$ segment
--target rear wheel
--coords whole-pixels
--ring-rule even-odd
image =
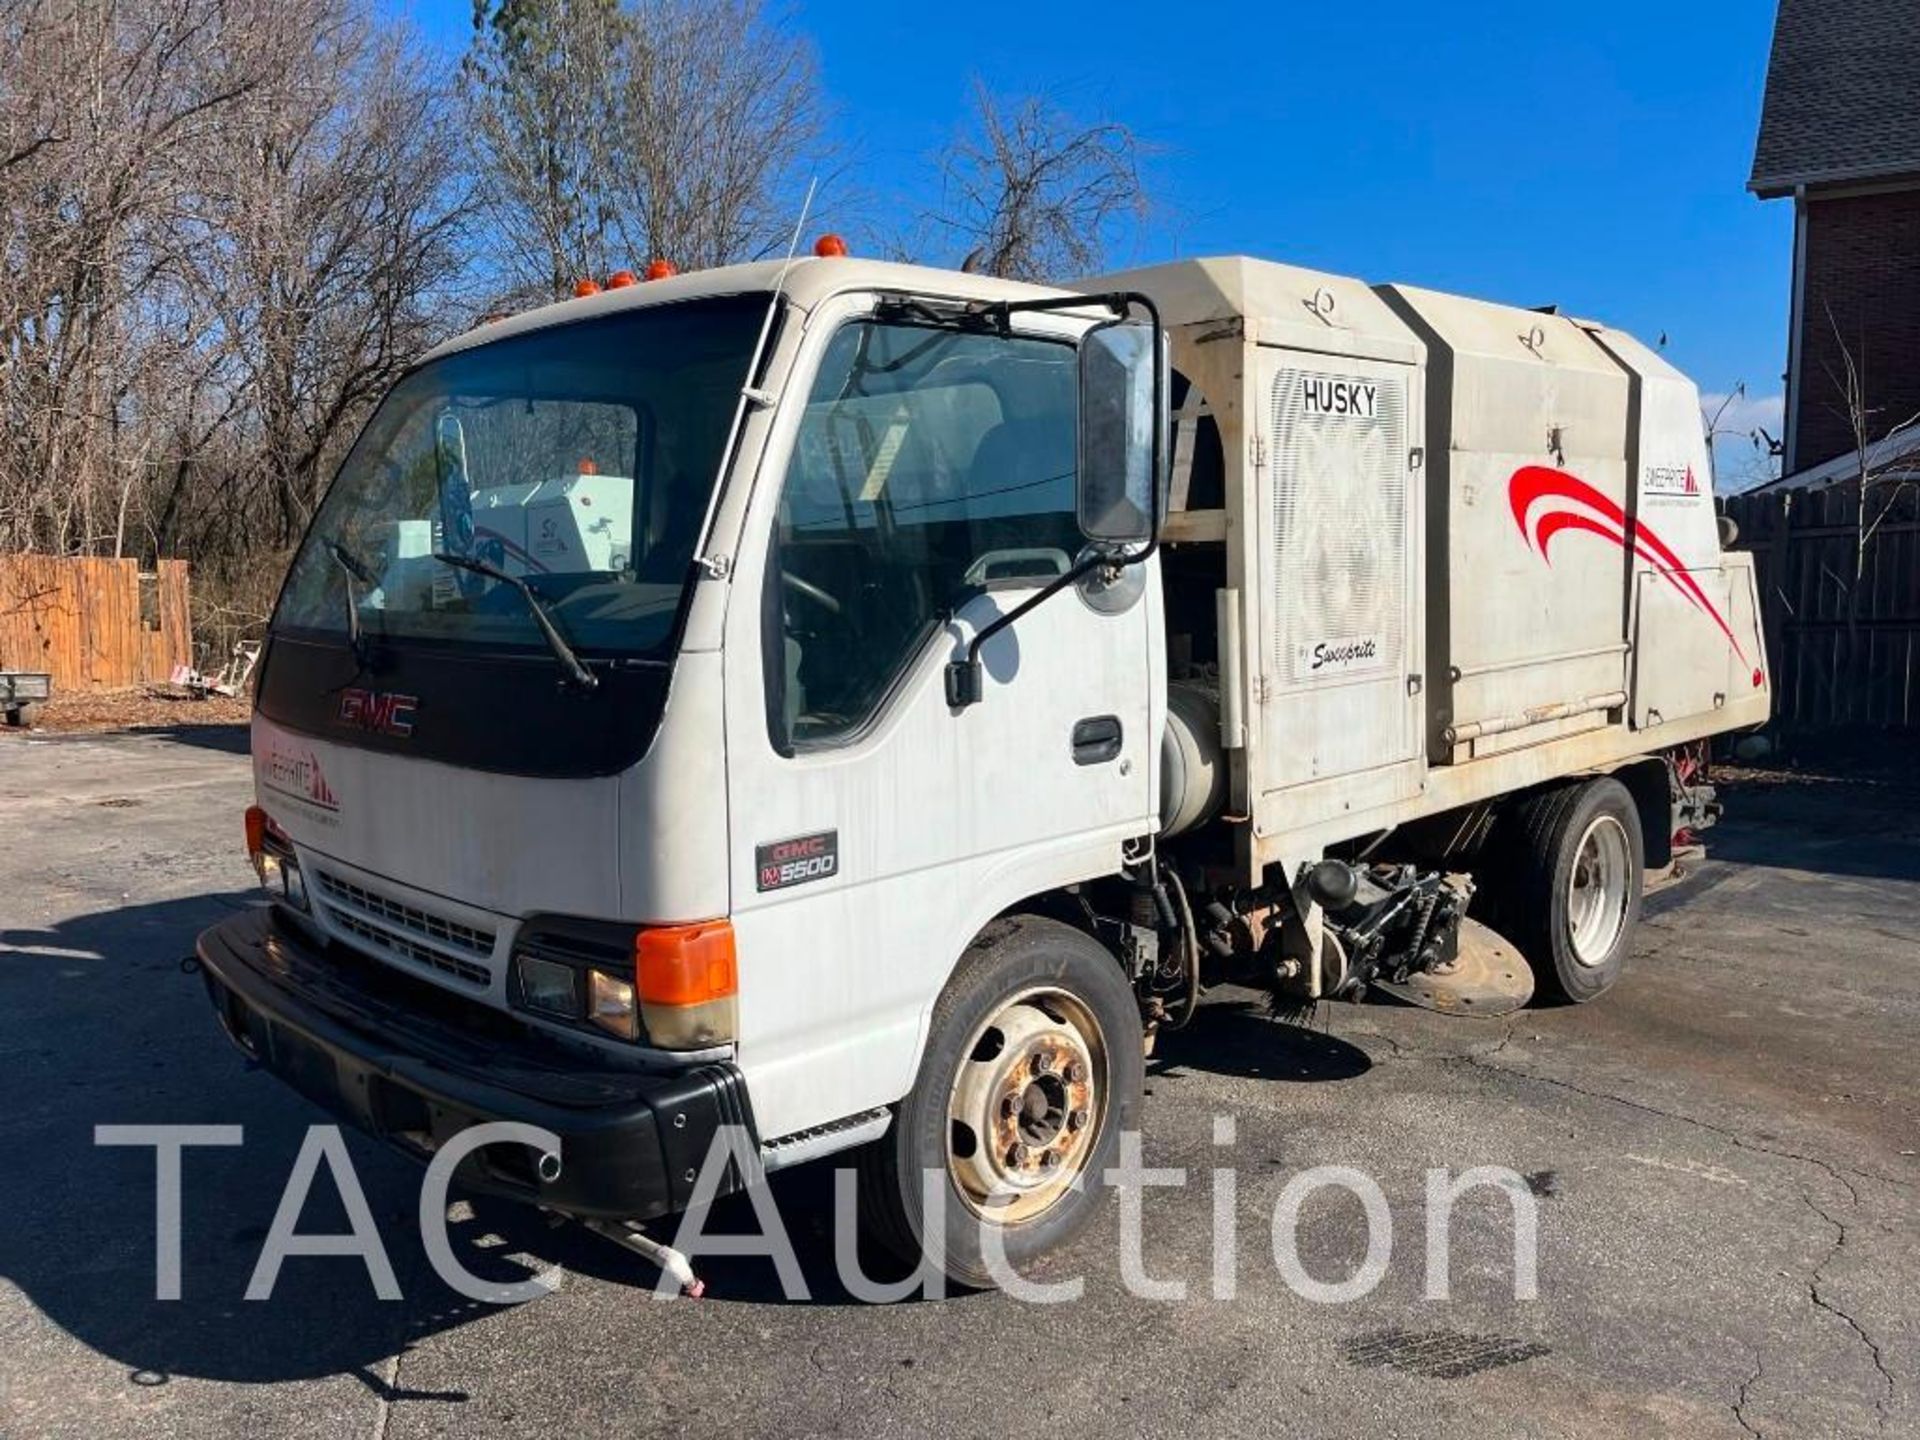
[[[1534,969],[1538,993],[1551,1000],[1578,1004],[1596,998],[1617,983],[1630,951],[1640,911],[1645,849],[1637,809],[1626,787],[1610,777],[1556,788],[1527,798],[1512,814],[1502,873],[1494,877],[1501,928],[1521,949]]]
[[[1085,933],[1043,917],[1019,916],[995,923],[969,948],[936,1008],[915,1089],[898,1105],[894,1127],[862,1155],[861,1219],[870,1236],[911,1264],[927,1252],[926,1229],[938,1223],[947,1275],[960,1284],[985,1289],[994,1283],[982,1249],[982,1229],[996,1229],[1009,1265],[1018,1270],[1068,1241],[1091,1218],[1101,1199],[1100,1173],[1114,1162],[1121,1130],[1136,1126],[1143,1083],[1143,1053],[1138,1007],[1115,958]],[[940,1214],[928,1215],[922,1176],[930,1171]]]

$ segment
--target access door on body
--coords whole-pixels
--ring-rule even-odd
[[[1413,367],[1276,349],[1258,351],[1255,462],[1260,467],[1257,515],[1263,594],[1258,652],[1262,731],[1266,757],[1263,792],[1286,791],[1305,806],[1298,819],[1315,819],[1316,796],[1338,797],[1338,808],[1354,812],[1418,793],[1424,772],[1420,720],[1423,642],[1418,604],[1423,562],[1420,396]]]

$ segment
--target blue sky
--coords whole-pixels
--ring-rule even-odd
[[[1602,5],[1533,0],[1210,3],[1206,0],[803,2],[791,7],[791,23],[816,44],[853,184],[899,214],[901,230],[938,195],[932,157],[963,117],[975,74],[1001,93],[1046,92],[1075,115],[1122,120],[1157,147],[1149,171],[1160,214],[1114,261],[1136,263],[1178,254],[1246,252],[1379,281],[1400,280],[1525,305],[1554,302],[1654,340],[1666,333],[1669,356],[1711,393],[1745,380],[1753,402],[1728,413],[1734,425],[1774,420],[1784,361],[1792,209],[1745,193],[1774,11],[1765,0],[1618,0]],[[456,48],[469,31],[469,0],[403,0],[403,7],[431,37]],[[1721,474],[1746,461],[1725,449]]]

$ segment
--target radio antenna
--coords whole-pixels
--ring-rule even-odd
[[[725,479],[734,463],[749,407],[770,404],[773,396],[754,387],[765,360],[765,352],[783,296],[786,279],[794,262],[818,184],[818,176],[810,179],[789,243],[788,250],[776,278],[743,382],[728,437],[710,493],[695,555],[695,565],[710,578],[725,579],[730,565],[729,558],[705,553]]]
[[[775,299],[780,294],[788,271],[793,263],[817,187],[818,181],[817,176],[810,180],[790,241],[789,248],[775,284]]]

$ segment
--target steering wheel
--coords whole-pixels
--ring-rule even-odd
[[[841,602],[823,589],[788,570],[782,569],[779,577],[784,585],[836,616],[841,616],[844,612]]]

